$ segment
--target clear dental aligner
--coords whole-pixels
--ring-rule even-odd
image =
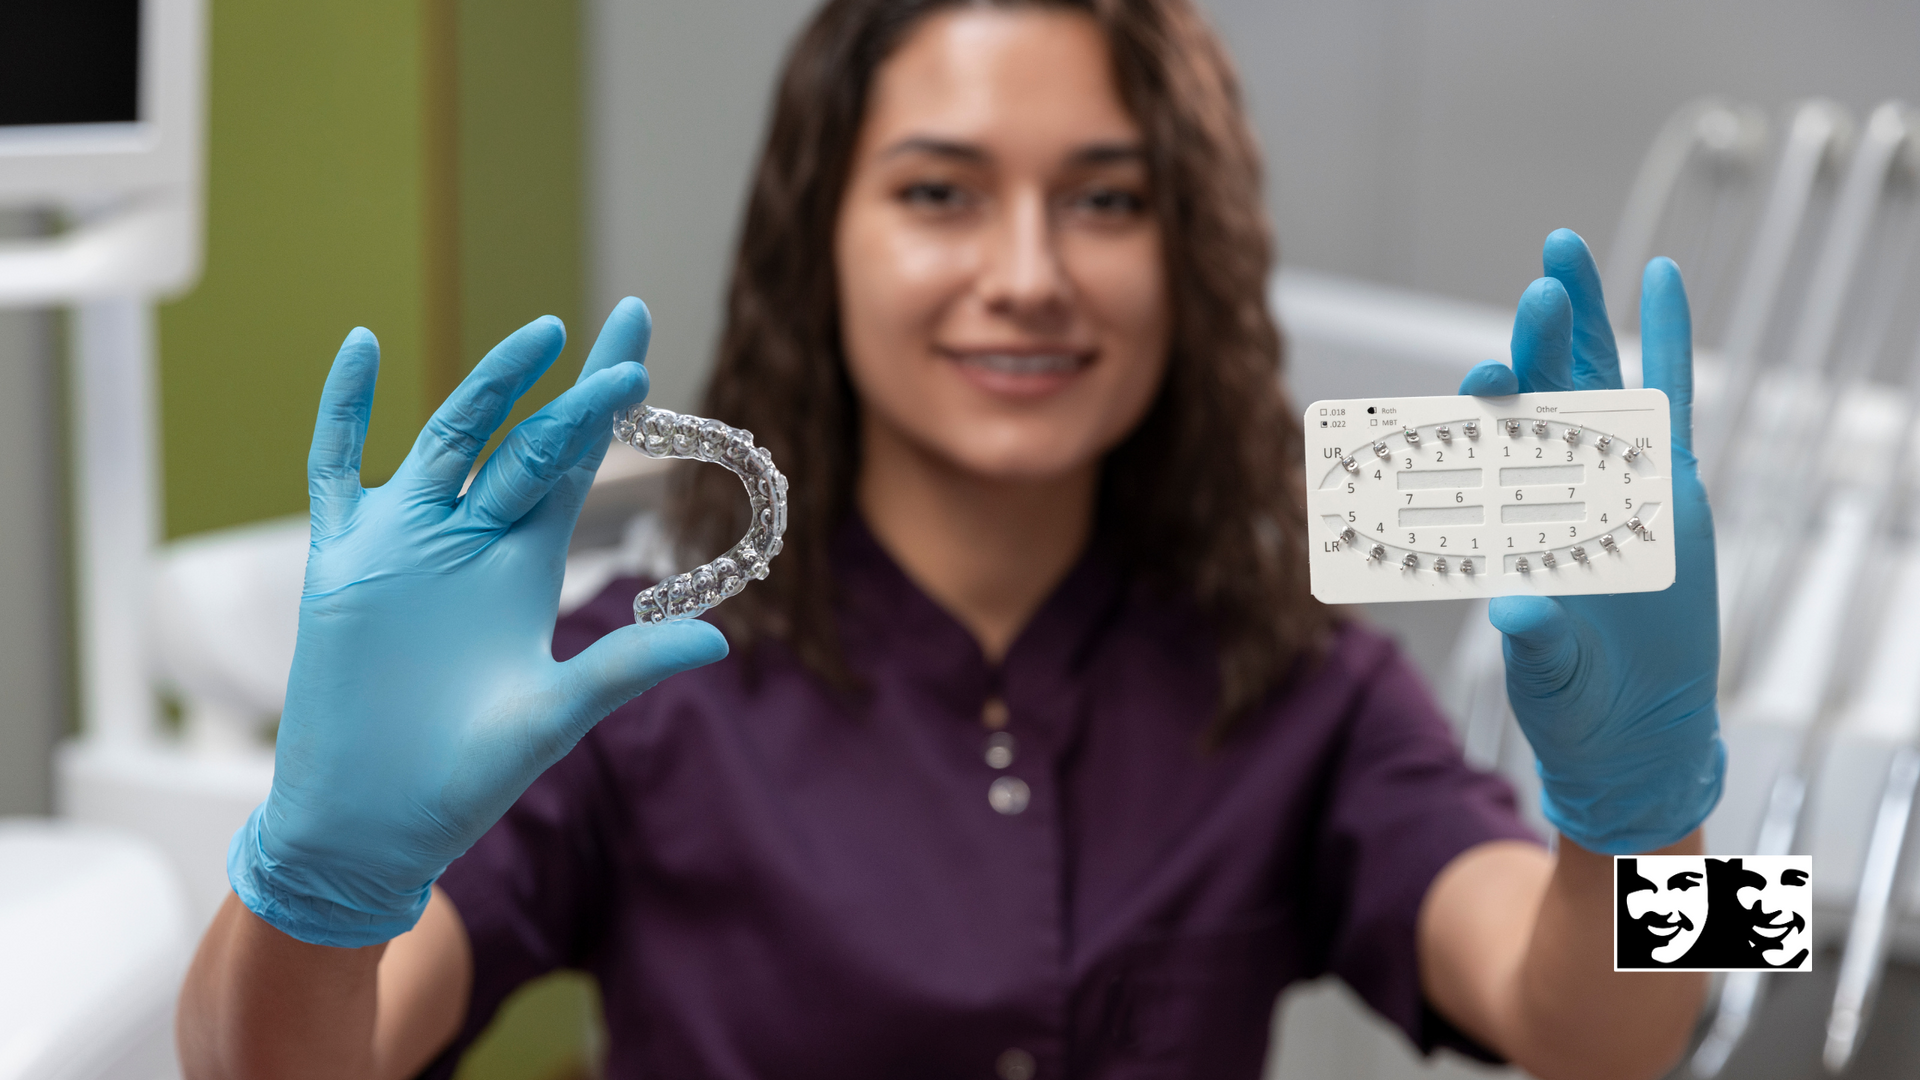
[[[613,435],[649,457],[690,459],[723,465],[742,479],[751,503],[751,524],[745,536],[724,554],[699,568],[670,577],[638,593],[633,603],[636,623],[657,623],[696,617],[744,589],[747,579],[764,580],[769,574],[769,560],[780,553],[787,520],[788,483],[765,448],[755,446],[752,433],[712,420],[641,405],[615,416]]]

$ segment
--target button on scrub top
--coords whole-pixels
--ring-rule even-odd
[[[1328,653],[1210,749],[1202,740],[1216,709],[1216,667],[1203,626],[1179,605],[1129,579],[1098,547],[1070,573],[996,668],[962,627],[917,589],[857,523],[836,540],[842,645],[865,693],[849,697],[821,683],[778,644],[671,679],[611,714],[440,879],[467,928],[476,966],[469,1015],[455,1044],[428,1075],[444,1075],[517,985],[560,966],[586,969],[600,981],[608,1029],[611,1078],[1258,1077],[1265,1056],[1272,1005],[1287,983],[1333,971],[1422,1047],[1465,1041],[1423,1005],[1415,956],[1415,919],[1428,885],[1451,858],[1482,841],[1529,837],[1502,782],[1468,769],[1423,684],[1387,640],[1354,625],[1340,629]],[[626,580],[558,624],[553,651],[564,659],[628,622],[637,581]]]

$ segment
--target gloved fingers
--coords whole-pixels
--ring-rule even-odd
[[[1693,396],[1692,342],[1690,309],[1680,271],[1672,260],[1661,256],[1649,261],[1643,275],[1640,313],[1645,386],[1665,391],[1670,403],[1671,436],[1676,452],[1675,469],[1692,464],[1691,419]]]
[[[1513,365],[1522,392],[1572,390],[1572,309],[1567,290],[1557,279],[1548,277],[1535,280],[1522,295],[1516,314],[1511,344]]]
[[[524,515],[520,528],[524,531],[555,533],[564,540],[571,537],[578,516],[611,440],[611,423],[574,466],[566,471],[539,502]],[[649,348],[652,325],[650,311],[640,299],[630,296],[622,299],[604,323],[575,384],[584,383],[591,375],[626,361],[643,364]]]
[[[511,334],[491,350],[434,412],[394,478],[420,482],[442,495],[450,503],[457,497],[480,451],[519,399],[558,357],[565,343],[564,325],[554,316],[542,316]]]
[[[558,479],[544,497],[522,516],[515,528],[516,533],[527,535],[536,547],[552,552],[563,562],[582,506],[597,474],[597,462],[589,464],[591,453]],[[561,578],[555,577],[556,588]]]
[[[1458,392],[1462,395],[1496,397],[1509,396],[1519,392],[1518,378],[1511,367],[1498,361],[1491,360],[1478,363],[1463,379]]]
[[[640,299],[630,296],[622,299],[604,322],[577,380],[577,384],[598,372],[625,362],[644,364],[649,349],[652,325],[650,311]],[[581,463],[588,470],[588,484],[603,458],[611,438],[610,424],[604,438],[584,456]],[[586,487],[572,483],[570,472],[556,487],[556,494],[563,489],[578,488],[574,510],[585,497]]]
[[[620,301],[606,319],[584,365],[578,381],[584,381],[590,375],[623,362],[644,363],[649,349],[652,326],[650,311],[640,298],[629,296]]]
[[[643,366],[636,363],[622,363],[590,375],[514,428],[479,472],[460,506],[470,525],[485,529],[503,529],[515,523],[542,501],[562,478],[577,467],[589,452],[603,449],[614,412],[645,398],[649,378]]]
[[[1561,688],[1571,679],[1578,662],[1578,636],[1573,617],[1560,602],[1550,597],[1528,596],[1504,596],[1489,601],[1489,620],[1505,637],[1510,678],[1516,675],[1537,686],[1539,693],[1545,694]]]
[[[1573,385],[1577,389],[1618,389],[1623,386],[1617,346],[1606,308],[1598,268],[1585,240],[1572,230],[1561,228],[1550,234],[1543,245],[1542,258],[1544,272],[1561,283],[1567,292],[1572,306]]]
[[[728,641],[718,629],[700,620],[694,619],[651,625],[629,625],[604,636],[580,654],[558,666],[561,696],[568,706],[556,721],[570,726],[564,734],[575,740],[611,711],[670,676],[720,660],[729,653]]]
[[[361,496],[360,468],[379,367],[379,345],[372,331],[358,326],[347,335],[331,367],[322,392],[307,466],[312,523],[316,536],[331,532],[343,525],[345,516]]]

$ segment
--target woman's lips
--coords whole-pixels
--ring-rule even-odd
[[[977,388],[997,396],[1017,398],[1043,397],[1063,388],[1091,365],[1094,359],[1093,351],[1063,349],[982,349],[978,350],[940,349],[941,354],[955,364],[962,377]]]

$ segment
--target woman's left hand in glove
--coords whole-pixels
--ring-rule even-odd
[[[1716,711],[1719,646],[1717,587],[1712,517],[1691,446],[1693,381],[1690,313],[1679,271],[1670,260],[1658,257],[1645,267],[1640,312],[1644,385],[1666,392],[1671,412],[1672,513],[1664,528],[1676,551],[1676,583],[1662,592],[1558,597],[1512,596],[1491,600],[1489,619],[1503,633],[1508,697],[1538,760],[1544,814],[1561,834],[1593,852],[1622,854],[1654,850],[1681,840],[1701,825],[1719,800],[1726,761]],[[1581,237],[1565,229],[1550,234],[1542,251],[1546,274],[1523,294],[1512,335],[1512,367],[1491,361],[1475,367],[1462,383],[1461,394],[1500,396],[1521,392],[1622,388],[1619,357],[1592,257]]]

